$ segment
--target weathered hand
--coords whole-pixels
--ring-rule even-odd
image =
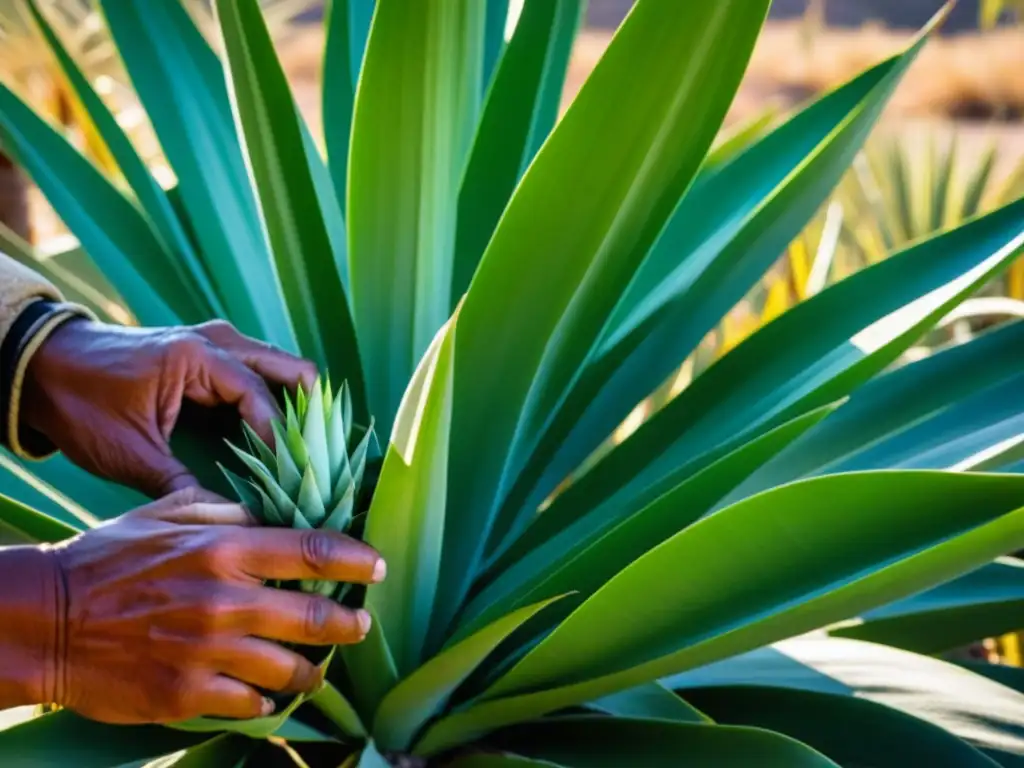
[[[270,444],[274,444],[270,424],[278,408],[264,380],[292,388],[301,383],[310,388],[317,373],[314,365],[239,334],[231,325],[218,321],[187,328],[133,329],[76,319],[57,330],[33,356],[28,367],[22,403],[21,423],[45,436],[71,460],[95,474],[134,487],[155,498],[179,489],[199,485],[183,464],[172,456],[168,443],[185,398],[203,406],[236,405],[242,417]]]
[[[203,715],[245,719],[270,713],[272,704],[255,689],[297,693],[317,688],[321,674],[312,663],[274,641],[311,645],[347,644],[360,641],[369,629],[368,613],[349,610],[325,597],[264,587],[263,580],[313,578],[362,583],[381,581],[385,565],[374,549],[343,535],[320,531],[246,527],[252,522],[241,506],[203,501],[204,492],[188,488],[82,535],[50,551],[62,578],[64,623],[59,626],[56,659],[44,678],[54,682],[44,697],[93,719],[113,723],[175,722]]]

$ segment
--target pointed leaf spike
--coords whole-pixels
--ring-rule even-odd
[[[278,508],[263,489],[253,483],[252,486],[260,500],[263,511],[263,515],[261,520],[265,525],[272,526],[291,527],[291,520],[285,517],[286,513]]]
[[[301,425],[305,423],[305,419],[308,403],[308,396],[304,389],[300,386],[297,390],[296,400],[297,406],[297,415],[299,424]]]
[[[265,517],[262,501],[258,493],[258,487],[242,478],[218,462],[217,464],[237,495],[240,502],[257,520],[263,522]]]
[[[297,468],[302,472],[309,463],[309,455],[297,420],[293,421],[289,419],[286,435],[286,441],[287,447]]]
[[[350,484],[344,493],[340,501],[334,508],[321,527],[325,529],[337,532],[344,532],[349,526],[352,521],[355,497],[355,486]]]
[[[252,449],[252,451],[267,467],[272,474],[277,474],[277,460],[273,452],[269,447],[249,425],[248,423],[243,422],[243,431]]]
[[[351,431],[353,423],[353,410],[350,389],[347,382],[343,382],[341,390],[341,396],[343,403],[343,422],[345,426],[345,436],[346,442],[351,441]]]
[[[323,391],[318,382],[313,388],[307,400],[307,404],[302,437],[308,457],[316,478],[322,505],[328,505],[331,497],[331,466],[328,442],[326,417],[323,400]]]
[[[298,500],[298,507],[302,515],[312,528],[318,527],[327,514],[319,492],[314,470],[312,465],[307,465],[300,489]]]
[[[289,450],[285,429],[279,422],[273,422],[272,427],[276,444],[276,471],[279,483],[291,499],[297,499],[302,477],[297,465]]]
[[[335,397],[333,401],[328,419],[327,430],[327,440],[330,465],[330,481],[336,488],[344,473],[348,475],[348,455],[346,429],[343,414],[343,403],[341,397]],[[338,499],[335,494],[334,499]]]
[[[295,505],[274,478],[258,460],[229,443],[229,447],[255,476],[260,482],[274,506],[280,511],[283,518],[289,519],[294,515]]]
[[[331,413],[333,406],[333,402],[334,398],[329,376],[326,375],[323,387],[323,393],[324,409],[325,413]]]

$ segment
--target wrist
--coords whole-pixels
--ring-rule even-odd
[[[47,438],[46,417],[53,409],[51,388],[62,384],[67,378],[67,363],[75,348],[74,338],[81,326],[90,322],[88,318],[71,309],[57,308],[41,325],[22,350],[20,362],[24,372],[17,416],[19,428],[24,432],[22,441],[38,442],[40,437]],[[31,453],[33,446],[25,445]]]
[[[56,552],[47,546],[19,546],[0,550],[0,625],[0,706],[8,707],[30,704],[58,703],[62,697],[62,672],[65,653],[66,592]]]

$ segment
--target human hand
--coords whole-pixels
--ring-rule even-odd
[[[274,445],[270,424],[278,409],[265,380],[291,388],[314,385],[316,366],[240,334],[222,320],[184,328],[139,329],[108,325],[82,319],[68,322],[53,333],[29,361],[20,415],[21,424],[43,435],[74,462],[92,473],[136,488],[155,498],[183,488],[197,486],[198,482],[172,454],[168,443],[185,399],[204,406],[232,405],[268,444]]]
[[[314,691],[321,681],[320,672],[309,660],[279,644],[330,645],[360,642],[369,629],[370,614],[345,608],[326,597],[265,587],[262,581],[312,578],[370,584],[384,579],[384,562],[372,548],[346,536],[325,531],[257,528],[241,506],[209,501],[206,493],[188,488],[90,531],[50,551],[62,577],[65,622],[59,626],[57,656],[42,679],[55,681],[43,697],[92,719],[112,723],[178,722],[200,716],[250,718],[270,714],[273,704],[256,690],[294,693]]]

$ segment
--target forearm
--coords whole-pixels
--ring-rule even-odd
[[[0,548],[0,709],[30,704],[49,703],[57,699],[60,682],[56,678],[57,660],[63,652],[64,585],[54,556],[46,548],[31,546]]]

